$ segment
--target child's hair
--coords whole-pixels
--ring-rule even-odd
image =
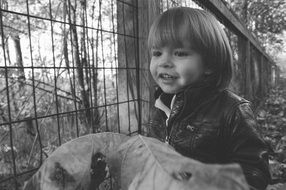
[[[149,33],[148,44],[149,49],[154,48],[158,48],[170,45],[173,47],[189,47],[201,55],[206,68],[213,72],[208,76],[218,89],[223,89],[229,86],[232,76],[232,67],[233,69],[232,53],[227,36],[217,21],[212,15],[205,11],[186,7],[179,7],[177,8],[172,8],[166,11],[157,18],[152,25]]]

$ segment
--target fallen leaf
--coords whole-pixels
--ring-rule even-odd
[[[118,159],[120,159],[122,164],[118,173],[120,173],[121,189],[138,190],[203,190],[245,190],[249,188],[242,173],[242,171],[238,164],[226,165],[204,164],[189,158],[182,156],[166,144],[151,138],[145,137],[138,135],[140,136],[133,137],[121,145],[118,151]]]
[[[131,138],[124,135],[109,133],[99,133],[85,136],[75,139],[57,148],[46,160],[37,172],[24,186],[24,190],[77,190],[82,189],[89,190],[96,189],[110,171],[105,166],[109,166],[111,175],[115,181],[113,189],[146,190],[202,190],[247,190],[248,186],[242,173],[241,169],[238,164],[226,165],[216,165],[204,164],[194,160],[182,156],[169,146],[155,139],[141,136],[136,136]]]
[[[56,149],[45,161],[40,168],[24,186],[23,190],[75,190],[82,189],[87,190],[92,189],[89,187],[98,185],[97,178],[101,178],[100,174],[105,172],[103,160],[109,163],[109,159],[118,148],[122,142],[123,142],[130,138],[122,134],[108,133],[97,133],[99,134],[94,134],[83,136],[68,142]],[[95,178],[94,180],[94,174],[98,174]],[[103,170],[101,171],[96,171],[96,169]]]

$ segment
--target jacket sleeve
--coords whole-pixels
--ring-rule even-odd
[[[269,171],[268,154],[268,149],[258,130],[256,121],[252,110],[250,107],[249,103],[242,103],[238,105],[231,117],[229,125],[231,130],[228,148],[230,154],[229,155],[230,162],[239,163],[242,169],[250,188],[255,190],[257,189],[261,190],[265,189],[270,182],[271,179]]]

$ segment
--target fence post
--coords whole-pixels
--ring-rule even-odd
[[[149,71],[150,55],[147,42],[150,27],[154,19],[159,13],[159,0],[137,0],[137,4],[138,10],[137,14],[138,32],[138,53],[139,57],[138,62],[138,73],[137,75],[138,79],[138,83],[137,87],[140,86],[140,91],[139,106],[138,106],[141,112],[141,121],[139,121],[141,125],[139,129],[138,128],[138,133],[144,134],[146,131],[144,127],[149,123],[149,117],[150,107],[154,105],[153,95],[154,93],[154,84],[151,76]]]
[[[138,60],[137,51],[138,45],[137,38],[138,40],[137,15],[137,5],[136,0],[127,0],[123,1],[117,1],[117,29],[119,34],[118,37],[118,67],[119,67],[117,75],[118,79],[118,85],[119,93],[118,98],[120,103],[119,106],[120,132],[122,133],[129,134],[138,130],[139,112],[138,105],[136,101],[138,101],[137,81],[138,79],[136,75],[137,64]]]
[[[149,28],[150,28],[154,20],[160,13],[160,0],[148,0],[148,13],[149,17],[148,20]],[[155,83],[150,75],[150,106],[152,107],[154,105],[155,101],[153,97],[155,90]],[[149,55],[149,64],[151,60],[150,56]]]
[[[269,89],[270,85],[271,80],[270,82],[271,78],[271,67],[270,69],[271,66],[268,60],[266,62],[266,77],[267,79],[266,84],[267,84],[266,88],[266,92],[269,93],[270,91],[270,87]]]
[[[259,67],[259,94],[260,98],[264,96],[264,92],[263,85],[264,84],[263,77],[263,65],[264,61],[263,54],[259,54],[259,64],[260,62]]]
[[[148,20],[148,7],[148,1],[136,0],[137,2],[137,22],[138,34],[137,45],[138,43],[137,54],[138,58],[137,63],[137,84],[138,104],[139,112],[138,133],[143,135],[146,131],[144,127],[147,122],[149,121],[149,117],[148,113],[150,109],[148,103],[144,102],[150,100],[149,91],[149,65],[147,42],[147,40],[149,27],[149,23],[145,21]]]
[[[245,46],[245,62],[246,66],[245,64],[246,81],[245,92],[246,98],[247,98],[252,101],[253,99],[253,93],[251,77],[251,65],[250,52],[251,51],[250,44],[249,40],[247,40]]]
[[[240,87],[241,85],[241,90],[245,96],[246,98],[251,99],[252,90],[251,83],[251,74],[250,49],[250,42],[246,39],[240,36],[238,36],[238,64],[241,64],[241,76],[243,80],[241,82]]]
[[[125,1],[117,1],[117,12],[118,32],[123,35],[118,35],[118,67],[127,69],[119,69],[118,74],[119,101],[128,102],[120,104],[120,126],[122,127],[121,131],[124,133],[134,132],[134,126],[138,127],[138,132],[141,133],[141,123],[147,122],[149,120],[149,116],[145,116],[149,114],[142,115],[141,113],[148,113],[150,106],[153,106],[154,102],[153,98],[154,88],[154,84],[151,79],[149,72],[149,61],[150,63],[149,51],[147,47],[147,41],[149,29],[154,19],[160,12],[160,0],[127,0]],[[142,108],[142,99],[146,100],[150,100],[150,104],[146,107]],[[137,98],[137,103],[131,101]],[[150,90],[146,90],[147,86]]]
[[[263,75],[263,91],[264,95],[266,95],[268,91],[268,86],[267,82],[268,84],[267,66],[267,61],[263,55],[263,71],[262,69]]]
[[[276,76],[275,85],[277,86],[280,79],[280,70],[278,66],[276,66]]]

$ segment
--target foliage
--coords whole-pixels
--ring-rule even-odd
[[[211,190],[248,189],[246,181],[243,175],[242,171],[238,165],[216,165],[204,164],[194,160],[182,156],[176,152],[168,145],[156,139],[140,136],[128,137],[128,136],[112,133],[100,133],[91,135],[84,136],[67,143],[58,148],[46,161],[37,172],[26,184],[24,190],[38,189],[40,190],[59,189],[87,189],[96,188],[100,183],[93,184],[99,177],[93,176],[109,170],[114,182],[114,189],[145,190],[146,189],[154,190],[183,189],[201,190],[200,189]],[[108,170],[105,163],[107,162]]]
[[[28,35],[27,26],[27,18],[17,14],[10,14],[4,11],[3,15],[3,19],[4,27],[3,25],[4,33],[6,37],[10,36],[23,35]],[[28,0],[29,6],[29,12],[34,16],[42,16],[46,18],[48,18],[48,12],[49,14],[48,7],[48,3],[44,1],[39,2],[39,1],[34,0],[30,0],[29,2]],[[2,8],[5,10],[13,11],[23,13],[27,13],[27,4],[25,0],[11,1],[7,0],[3,0],[2,4]],[[43,20],[39,19],[37,19],[36,23],[30,23],[32,24],[30,29],[33,31],[40,29],[45,29],[48,27]]]
[[[236,0],[229,0],[226,2],[229,2],[231,7],[238,16],[246,25],[251,32],[255,35],[267,52],[275,58],[275,55],[279,52],[284,51],[285,41],[283,38],[283,33],[286,29],[285,27],[286,25],[286,1],[274,0],[271,1],[267,0],[242,0],[244,1]]]
[[[0,181],[4,180],[13,175],[13,161],[12,152],[14,153],[15,169],[18,174],[37,168],[60,144],[82,135],[95,131],[105,131],[108,125],[113,126],[108,130],[117,131],[118,115],[115,106],[104,106],[108,104],[115,104],[119,101],[116,93],[118,72],[118,59],[116,54],[117,48],[117,36],[113,35],[112,31],[116,32],[116,5],[111,5],[114,1],[101,1],[101,11],[97,0],[86,0],[86,9],[76,0],[69,1],[65,0],[54,1],[44,0],[20,0],[14,1],[4,0],[0,2],[2,9],[3,32],[0,33],[4,43],[0,43],[0,142],[1,146],[0,157]],[[79,40],[75,41],[72,35],[72,27],[75,23],[77,27],[76,34]],[[0,183],[0,189],[9,189],[14,180],[10,180],[7,185]],[[15,39],[19,40],[19,49],[15,48]],[[76,42],[79,50],[76,54],[73,50]],[[74,61],[75,55],[79,57],[79,66]],[[79,78],[78,70],[82,70],[83,78]],[[89,105],[84,105],[84,99],[88,99]],[[86,110],[90,110],[91,114],[87,117]],[[86,96],[82,97],[82,91],[86,91]],[[16,177],[20,184],[22,177]],[[14,142],[12,148],[10,136]],[[123,108],[121,112],[128,113]],[[102,117],[106,115],[107,120]],[[114,11],[110,7],[114,6]],[[115,69],[105,69],[106,67]]]
[[[282,88],[285,86],[285,82],[281,82],[280,86],[270,91],[269,95],[265,102],[258,108],[257,113],[257,120],[260,125],[264,139],[269,144],[270,156],[270,169],[272,177],[272,183],[275,185],[269,186],[268,190],[275,190],[281,188],[282,184],[286,184],[286,130],[285,126],[286,120],[286,89]]]

